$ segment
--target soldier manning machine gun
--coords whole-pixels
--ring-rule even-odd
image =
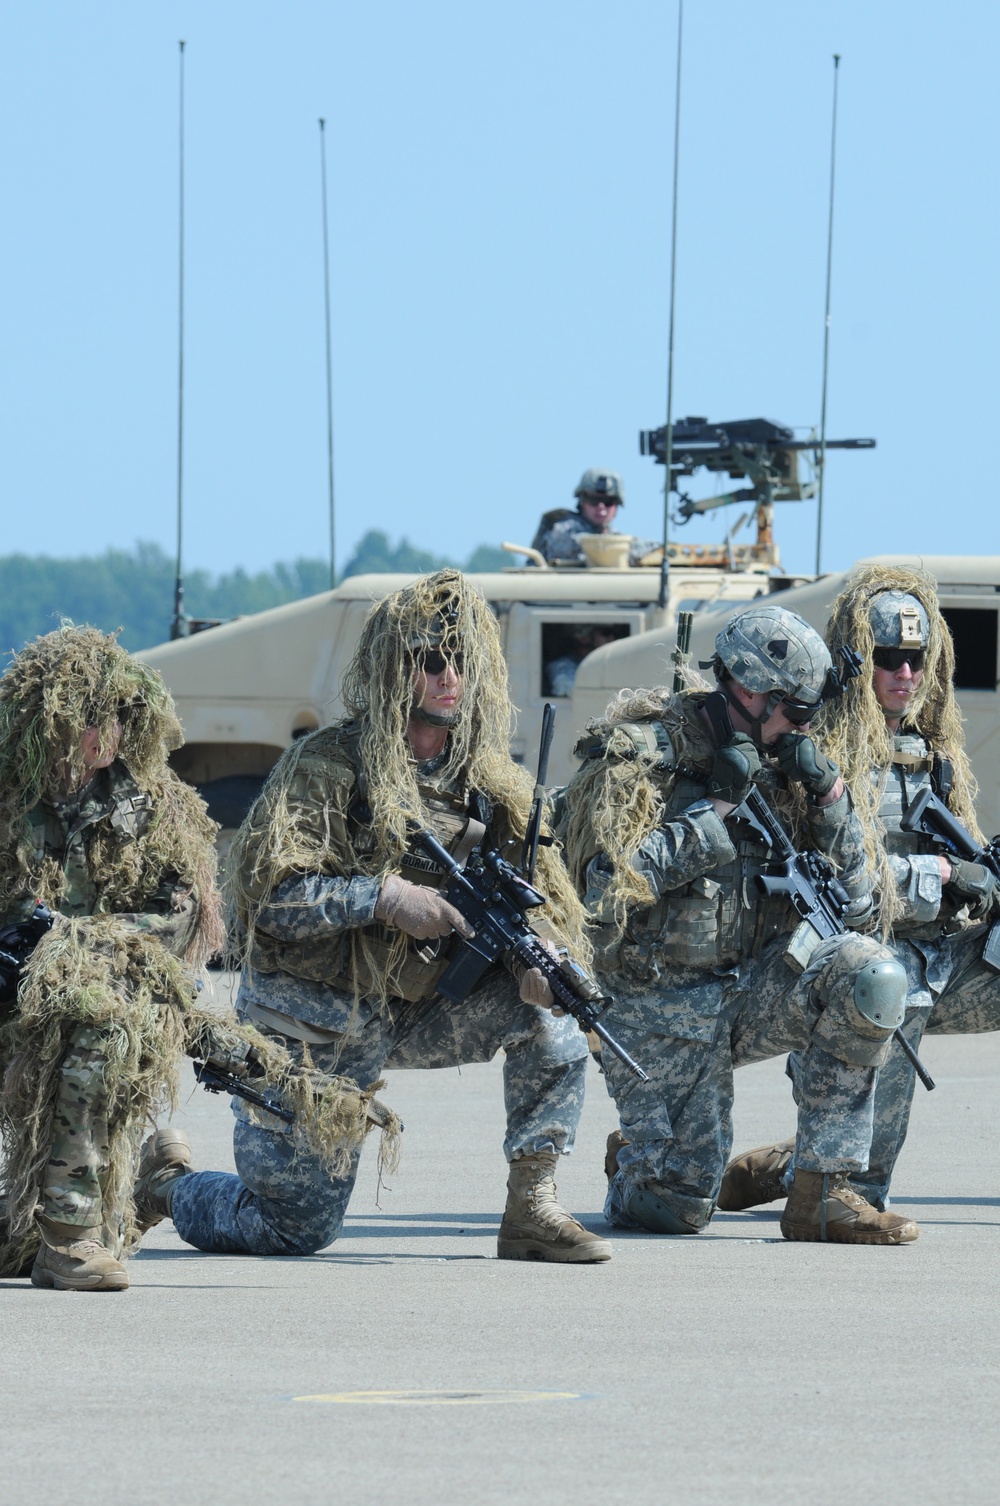
[[[758,533],[754,544],[733,547],[728,543],[716,547],[720,564],[737,565],[762,564],[776,567],[780,563],[773,537],[773,503],[806,500],[816,495],[817,481],[800,479],[799,458],[803,452],[812,454],[814,467],[819,464],[820,438],[796,439],[791,429],[762,418],[712,424],[704,417],[688,417],[674,422],[669,487],[680,499],[672,521],[681,526],[692,518],[733,503],[748,502],[750,509],[729,532],[734,535],[753,512]],[[751,486],[695,501],[680,490],[679,480],[701,469],[750,480]],[[640,453],[653,457],[658,464],[666,464],[666,426],[640,432]],[[825,440],[825,449],[873,449],[877,442],[872,438]],[[711,553],[714,546],[704,546]]]

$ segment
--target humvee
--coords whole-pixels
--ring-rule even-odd
[[[978,815],[985,832],[1000,832],[1000,698],[998,694],[998,613],[1000,609],[1000,557],[881,555],[867,561],[924,568],[938,580],[940,604],[955,642],[957,699],[964,719],[969,752],[980,787]],[[575,677],[569,722],[576,729],[603,712],[611,696],[621,688],[670,684],[674,672],[669,658],[675,643],[676,629],[660,625],[637,641],[602,647],[587,657]],[[792,588],[782,596],[781,605],[796,611],[821,632],[825,630],[830,607],[847,579],[845,572],[823,576]],[[692,664],[711,659],[715,637],[732,611],[725,601],[708,602],[694,621],[691,645]]]
[[[333,590],[143,651],[139,657],[161,672],[175,698],[187,742],[171,759],[177,772],[201,791],[214,818],[225,828],[237,827],[280,753],[297,738],[344,713],[339,686],[372,603],[413,580],[412,574],[381,574],[350,577]],[[493,608],[499,622],[517,717],[511,749],[513,758],[533,768],[537,755],[543,705],[549,699],[560,709],[549,767],[549,780],[562,783],[572,773],[576,720],[570,712],[573,673],[595,643],[638,639],[657,629],[671,636],[679,609],[734,606],[793,582],[771,574],[769,562],[727,554],[713,546],[671,545],[671,589],[665,610],[658,607],[659,568],[541,567],[524,564],[501,572],[468,576]]]

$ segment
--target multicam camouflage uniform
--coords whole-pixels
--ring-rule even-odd
[[[637,1227],[628,1210],[636,1194],[652,1193],[664,1208],[660,1232],[696,1232],[710,1222],[731,1143],[734,1068],[781,1053],[792,1044],[801,1051],[797,1153],[799,1167],[814,1172],[862,1171],[868,1163],[875,1078],[890,1035],[860,1015],[854,1001],[854,983],[862,969],[889,956],[870,938],[848,933],[814,947],[803,971],[785,959],[798,919],[786,901],[758,899],[753,882],[762,862],[760,845],[721,820],[705,796],[715,745],[699,712],[704,696],[693,691],[667,700],[660,715],[615,727],[617,749],[624,734],[634,759],[643,762],[665,806],[661,822],[642,842],[634,863],[658,897],[654,906],[630,913],[621,940],[605,947],[599,965],[605,984],[616,1000],[607,1022],[651,1077],[646,1085],[631,1079],[608,1052],[602,1057],[627,1143],[619,1152],[604,1212],[617,1227]],[[872,907],[860,832],[846,793],[827,806],[808,805],[798,823],[798,840],[831,858],[851,898],[850,919],[863,921]],[[606,855],[596,851],[587,866],[586,906],[608,938],[614,935],[605,900],[611,869]],[[755,782],[772,805],[783,803],[776,771],[766,760]],[[600,757],[609,750],[583,741],[577,752]],[[622,760],[622,778],[629,779],[628,753]],[[565,802],[571,809],[575,786],[570,783]]]
[[[457,1005],[433,997],[445,965],[435,944],[409,940],[395,995],[381,1008],[375,997],[376,976],[358,980],[362,997],[356,1000],[347,968],[352,932],[364,931],[376,974],[398,935],[374,920],[380,880],[356,873],[347,878],[311,871],[289,875],[267,894],[254,923],[254,946],[239,990],[238,1013],[262,1030],[277,1035],[298,1060],[307,1054],[319,1069],[347,1074],[363,1085],[374,1081],[385,1067],[445,1067],[490,1059],[503,1048],[507,1131],[503,1149],[508,1159],[571,1149],[582,1105],[587,1046],[573,1021],[521,1002],[515,980],[496,964],[465,1003]],[[179,1178],[173,1190],[171,1213],[180,1237],[204,1251],[305,1255],[328,1245],[339,1233],[357,1174],[358,1152],[345,1176],[333,1178],[274,1121],[263,1122],[237,1102],[234,1150],[239,1176],[209,1171]],[[342,865],[350,871],[369,844],[355,730],[349,724],[316,732],[295,751],[298,767],[289,796],[300,822],[330,831]],[[469,792],[435,777],[442,759],[416,765],[426,824],[454,851],[469,832]],[[439,888],[442,874],[412,851],[404,856],[400,873],[411,882]],[[494,830],[501,843],[507,834],[504,810],[494,812]],[[265,824],[256,839],[266,841]]]
[[[41,1213],[62,1224],[88,1228],[101,1225],[104,1212],[102,1186],[108,1167],[108,1100],[104,1077],[109,1035],[105,1028],[80,1024],[70,1031],[67,1051],[61,1065],[49,1157],[40,1194]],[[97,773],[80,794],[62,801],[43,799],[26,816],[34,870],[50,861],[62,871],[64,886],[58,910],[66,918],[109,914],[107,901],[88,857],[94,837],[131,844],[143,835],[153,815],[153,803],[119,762]],[[164,872],[141,913],[114,913],[118,925],[152,936],[178,957],[186,952],[198,918],[198,897],[172,873]],[[35,909],[36,895],[30,894],[3,918],[2,924],[25,919]],[[8,1006],[11,1018],[17,1006]]]

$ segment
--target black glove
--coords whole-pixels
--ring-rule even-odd
[[[987,914],[993,903],[996,887],[996,880],[992,872],[983,865],[963,860],[948,858],[953,871],[945,889],[958,908],[966,907],[971,919],[977,919]]]
[[[780,769],[789,781],[801,783],[811,795],[821,797],[829,793],[840,776],[840,772],[836,764],[820,752],[811,738],[801,734],[785,733],[777,740],[774,747]]]
[[[750,737],[744,733],[736,733],[716,750],[712,766],[707,783],[707,796],[738,806],[745,799],[760,768],[760,760],[758,752]]]

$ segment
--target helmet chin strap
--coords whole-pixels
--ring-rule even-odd
[[[720,683],[718,689],[732,709],[749,727],[749,734],[756,747],[762,748],[761,731],[763,725],[773,713],[772,696],[769,695],[763,712],[758,715],[752,714],[736,697],[732,689],[733,681],[729,679]]]
[[[442,714],[433,713],[426,710],[415,701],[411,705],[409,716],[414,720],[436,728],[451,728],[456,725],[458,718],[458,711]]]

